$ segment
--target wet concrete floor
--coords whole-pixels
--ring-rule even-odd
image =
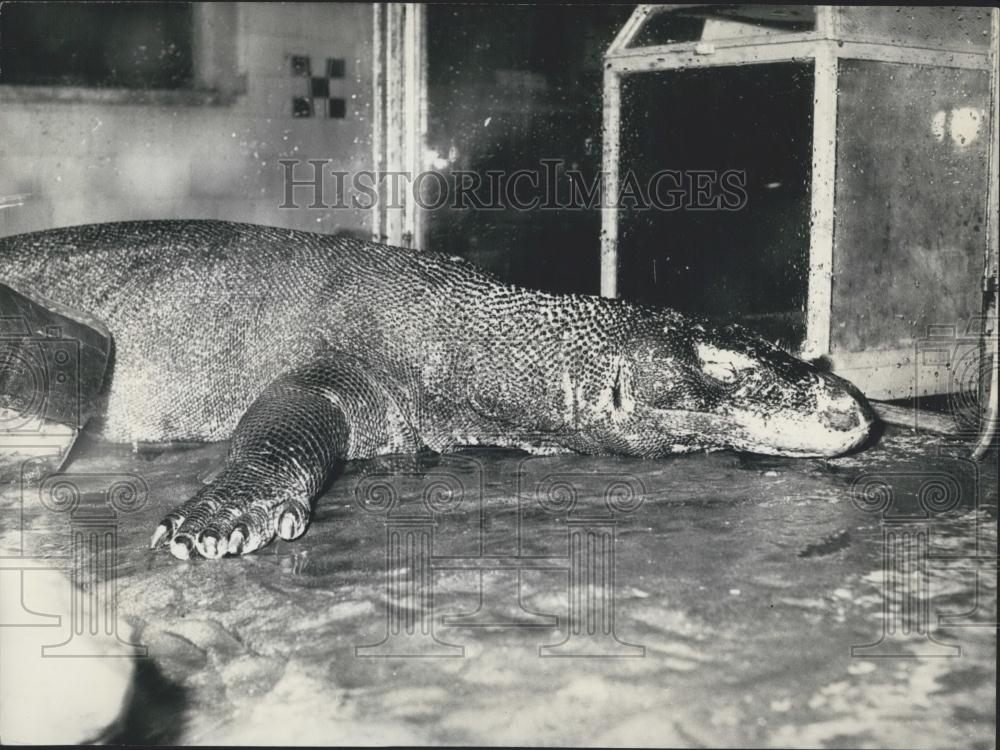
[[[79,447],[64,476],[82,492],[79,506],[56,512],[13,478],[0,487],[4,543],[23,542],[24,553],[73,567],[73,532],[106,524],[118,537],[103,536],[89,555],[113,548],[116,610],[149,655],[138,663],[138,688],[117,739],[155,744],[468,744],[995,748],[997,458],[977,465],[967,462],[968,444],[890,428],[877,445],[860,454],[833,460],[780,459],[717,453],[650,461],[574,456],[534,458],[515,452],[475,451],[424,460],[351,465],[321,498],[306,536],[293,543],[279,541],[248,557],[182,562],[146,546],[160,516],[193,493],[226,449],[222,444],[145,456],[94,441]],[[118,509],[108,514],[107,497],[117,497]]]

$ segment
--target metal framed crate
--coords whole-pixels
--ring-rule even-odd
[[[990,8],[778,6],[669,6],[639,5],[604,55],[603,194],[617,197],[622,173],[623,88],[636,76],[796,62],[811,67],[812,87],[807,256],[801,332],[793,347],[801,357],[827,357],[833,370],[856,382],[869,397],[888,399],[951,392],[958,388],[951,366],[921,362],[921,345],[926,336],[950,326],[958,338],[981,334],[982,277],[988,242],[987,185],[1000,179],[988,169],[990,144],[996,141],[990,86]],[[621,223],[627,215],[613,199],[602,206],[601,293],[613,297],[622,293]],[[691,117],[690,111],[668,116]]]

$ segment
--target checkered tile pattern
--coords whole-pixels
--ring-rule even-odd
[[[306,78],[304,95],[292,97],[292,116],[297,118],[304,117],[323,117],[335,119],[342,119],[346,117],[346,99],[331,94],[331,89],[336,90],[338,82],[344,79],[346,74],[346,64],[344,58],[327,58],[321,75],[313,75],[311,57],[303,55],[290,55],[290,71],[292,76]]]

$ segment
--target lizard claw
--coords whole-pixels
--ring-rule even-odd
[[[232,533],[228,541],[228,553],[231,555],[239,555],[243,552],[245,541],[245,536],[241,528],[237,528]]]
[[[162,524],[158,525],[151,538],[150,545],[150,550],[155,550],[163,541],[168,535],[169,530],[166,524],[160,523]]]
[[[210,531],[204,531],[199,537],[196,545],[199,552],[202,556],[208,559],[216,559],[221,557],[227,553],[228,545],[221,544],[218,536]]]
[[[186,535],[177,535],[170,541],[170,552],[176,558],[183,560],[189,559],[194,548],[194,544],[190,537]]]
[[[304,533],[308,525],[309,511],[308,505],[295,501],[289,501],[279,507],[276,514],[276,532],[280,538],[289,541],[296,539]]]

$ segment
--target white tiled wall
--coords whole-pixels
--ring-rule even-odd
[[[246,75],[246,92],[228,105],[148,105],[45,101],[21,103],[0,99],[0,207],[0,236],[82,223],[149,218],[214,218],[278,225],[325,232],[366,231],[370,223],[367,211],[308,209],[308,191],[298,192],[300,209],[280,209],[284,188],[279,158],[330,159],[329,169],[354,171],[370,168],[371,42],[371,5],[360,3],[238,3],[236,17],[238,71]],[[322,71],[328,56],[346,59],[346,78],[332,83],[330,93],[348,101],[345,119],[291,117],[292,97],[308,93],[308,79],[292,77],[288,55],[310,54],[314,71]]]

